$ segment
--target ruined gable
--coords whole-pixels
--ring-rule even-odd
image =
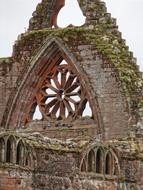
[[[104,2],[97,0],[93,2],[87,1],[78,1],[83,14],[86,18],[85,24],[79,27],[71,26],[63,29],[58,27],[57,22],[57,15],[66,2],[63,0],[59,1],[53,0],[54,1],[43,0],[37,7],[29,23],[29,27],[28,31],[21,35],[14,45],[12,57],[7,59],[0,60],[1,83],[0,84],[1,91],[0,95],[1,99],[0,104],[1,111],[0,116],[1,125],[0,144],[0,189],[23,189],[70,190],[82,190],[95,189],[100,190],[105,188],[110,190],[125,189],[141,189],[143,184],[142,177],[142,116],[141,112],[142,104],[142,79],[136,62],[121,36],[115,21],[107,11]],[[38,109],[38,117],[35,115]],[[10,182],[6,182],[9,178]]]

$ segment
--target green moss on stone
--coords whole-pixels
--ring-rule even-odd
[[[100,25],[96,25],[95,29],[91,30],[86,28],[80,27],[69,28],[61,29],[46,29],[29,32],[22,35],[20,41],[17,41],[17,46],[18,46],[25,43],[26,41],[35,39],[40,38],[44,41],[49,36],[57,37],[61,38],[66,41],[65,43],[70,42],[68,43],[76,43],[76,41],[81,42],[81,44],[90,44],[101,54],[103,58],[107,59],[110,63],[118,72],[118,76],[121,82],[123,87],[126,94],[130,100],[135,102],[134,98],[135,99],[137,99],[139,92],[140,94],[141,89],[143,86],[143,80],[141,79],[139,71],[137,66],[133,59],[132,55],[133,54],[128,51],[128,47],[125,45],[125,41],[121,39],[120,33],[115,29],[114,31],[113,28],[113,24],[98,24]],[[136,101],[137,105],[140,102]],[[73,48],[73,44],[72,45]]]

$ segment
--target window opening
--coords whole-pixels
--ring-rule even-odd
[[[102,173],[103,172],[102,167],[103,163],[103,159],[102,150],[100,149],[98,149],[96,155],[96,173]]]
[[[60,65],[64,65],[68,63],[64,60],[60,63]]]
[[[92,150],[91,150],[88,155],[88,172],[94,172],[95,170],[95,152]]]
[[[52,94],[56,95],[56,93],[51,89],[47,88],[46,91],[47,94]],[[56,88],[56,86],[54,84],[53,86]],[[52,97],[51,96],[51,98],[52,98]]]
[[[86,154],[87,155],[83,158],[81,166],[81,172],[95,172],[96,174],[117,175],[119,175],[119,169],[118,160],[116,156],[111,153],[111,151],[106,152],[104,151],[103,151],[102,147],[99,147],[97,150],[95,149],[90,150],[90,152]]]
[[[62,61],[56,65],[52,66],[54,67],[48,71],[47,70],[47,74],[43,80],[41,84],[41,86],[35,95],[35,97],[31,106],[29,114],[25,123],[26,123],[32,120],[51,119],[62,120],[69,119],[70,121],[74,120],[80,116],[92,116],[91,112],[92,112],[88,102],[86,93],[83,87],[80,83],[80,79],[76,73],[75,69],[65,60],[63,58],[63,61]]]
[[[105,174],[109,174],[112,175],[113,173],[113,158],[111,152],[108,152],[106,156],[105,165]]]
[[[92,117],[92,112],[89,102],[87,102],[85,106],[85,108],[82,116],[84,117],[89,116],[87,117]]]
[[[32,153],[30,153],[31,151],[27,149],[26,153],[27,151],[26,155],[25,164],[25,166],[30,167],[31,167],[32,163],[31,165],[32,161],[30,154]]]
[[[32,166],[32,162],[31,157],[29,152],[26,158],[25,163],[25,164],[27,167],[31,167]]]
[[[0,139],[0,162],[4,162],[4,157],[5,153],[4,155],[5,151],[5,143],[4,139]]]
[[[23,141],[20,141],[17,146],[16,159],[16,164],[23,165],[24,155],[24,146],[22,142]]]
[[[13,154],[14,150],[14,140],[11,136],[7,141],[6,154],[6,162],[11,163],[15,160],[13,160],[14,158],[14,152]]]
[[[85,22],[85,16],[83,16],[83,14],[80,8],[77,0],[66,0],[65,3],[65,5],[61,10],[58,15],[57,20],[58,26],[63,28],[69,26],[71,23],[74,26],[80,26],[84,24]],[[78,18],[77,20],[77,16],[78,14]]]
[[[53,79],[51,79],[51,84],[53,87],[57,89],[57,87],[54,80]],[[60,73],[58,75],[59,75],[58,78],[59,80],[61,80],[61,76]],[[54,89],[52,90],[52,89],[49,89],[50,90],[54,93],[55,93]],[[47,90],[48,90],[48,89]]]
[[[42,115],[40,111],[39,105],[37,105],[33,116],[33,120],[41,120],[42,119]]]

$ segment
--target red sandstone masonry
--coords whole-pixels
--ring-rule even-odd
[[[30,20],[28,32],[22,34],[14,46],[12,58],[0,59],[0,120],[1,124],[0,133],[0,190],[99,190],[142,190],[143,186],[142,155],[143,150],[142,146],[143,142],[143,116],[140,99],[142,101],[142,86],[136,86],[142,82],[139,71],[132,54],[121,37],[121,33],[117,29],[116,21],[107,12],[105,3],[99,0],[78,0],[81,9],[86,19],[85,24],[80,27],[71,26],[66,29],[59,29],[56,24],[57,14],[64,5],[64,0],[42,0]],[[78,79],[81,84],[76,83],[84,93],[78,92],[81,99],[89,101],[93,117],[82,117],[81,112],[84,107],[84,103],[75,107],[81,106],[81,109],[75,109],[75,114],[72,114],[72,120],[65,118],[65,114],[61,113],[59,118],[53,118],[51,115],[45,114],[44,119],[39,121],[32,121],[34,109],[30,107],[35,103],[33,99],[37,94],[39,103],[42,99],[41,91],[46,76],[53,79],[56,74],[52,75],[63,59],[72,65],[72,71]],[[100,161],[102,161],[100,173],[96,170]],[[96,156],[99,148],[103,154]],[[44,109],[43,113],[47,113],[46,106],[44,101]],[[30,112],[31,116],[25,123],[25,120]],[[21,140],[23,142],[22,146],[17,146]],[[115,168],[119,168],[116,172],[112,173]],[[60,92],[60,86],[58,93],[65,90],[63,87]],[[69,114],[70,106],[66,106]],[[48,108],[56,105],[52,104]],[[104,54],[108,52],[110,55]]]

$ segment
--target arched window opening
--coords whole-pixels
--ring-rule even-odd
[[[41,120],[42,119],[42,115],[40,111],[38,104],[35,109],[35,111],[33,115],[33,120]]]
[[[92,150],[91,150],[88,155],[88,172],[95,172],[95,152]]]
[[[96,173],[100,173],[99,174],[103,173],[103,153],[101,149],[98,149],[96,153]]]
[[[109,150],[108,151],[107,153],[104,149],[105,148],[100,147],[96,147],[92,149],[86,154],[86,155],[83,159],[80,166],[81,172],[93,172],[97,174],[108,175],[114,175],[118,176],[120,172],[119,166],[118,159],[114,153]]]
[[[55,69],[55,71],[52,76],[47,78],[47,84],[44,84],[47,86],[46,91],[46,109],[48,112],[47,114],[51,116],[52,118],[56,118],[60,120],[63,119],[67,118],[74,114],[76,106],[81,99],[79,93],[80,88],[78,80],[75,74],[70,70],[69,71],[69,67],[66,61],[64,60],[63,60],[60,65],[58,65]]]
[[[31,104],[29,110],[29,111],[25,119],[25,124],[26,124],[31,121],[36,120],[42,120],[43,118],[43,117],[38,104],[36,99],[35,97]]]
[[[19,141],[18,146],[17,144],[16,157],[16,164],[18,164],[22,166],[23,166],[24,162],[24,146],[22,142],[23,141]]]
[[[69,26],[71,23],[74,26],[80,26],[84,24],[85,22],[85,17],[84,17],[82,12],[80,8],[77,0],[72,1],[70,0],[66,0],[65,3],[65,5],[61,10],[58,16],[57,20],[58,26],[63,28]],[[78,14],[78,18],[77,20],[77,16]]]
[[[85,159],[84,158],[81,166],[81,172],[86,172],[87,171],[87,167]]]
[[[1,138],[0,141],[0,162],[3,163],[5,159],[5,143],[4,139]]]
[[[31,150],[27,150],[27,153],[25,159],[25,166],[30,168],[31,166],[32,168],[32,157],[30,151]]]
[[[71,121],[84,115],[83,113],[86,109],[86,116],[92,115],[92,112],[88,102],[86,93],[81,83],[80,82],[79,76],[76,70],[72,65],[73,64],[69,63],[64,59],[62,59],[62,61],[53,66],[44,76],[43,83],[42,81],[39,88],[38,86],[38,90],[36,94],[28,115],[27,120],[28,121],[35,119],[41,119],[64,120],[68,119]]]
[[[113,175],[113,157],[111,153],[112,152],[108,152],[105,159],[105,174],[112,175]]]
[[[9,163],[14,163],[14,154],[15,146],[15,142],[13,137],[9,137],[7,141],[6,152],[6,162]]]
[[[85,108],[83,112],[83,115],[81,116],[86,117],[90,117],[91,119],[92,115],[92,112],[89,102],[87,102]]]
[[[60,64],[60,65],[64,65],[68,64],[66,60],[62,60]]]

